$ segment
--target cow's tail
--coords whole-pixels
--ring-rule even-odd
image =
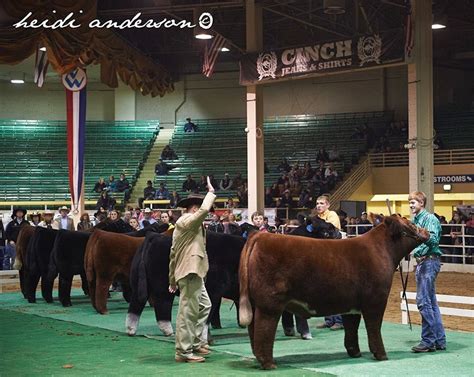
[[[250,236],[246,243],[242,252],[240,260],[239,275],[240,294],[239,307],[239,321],[240,325],[244,326],[248,326],[252,321],[253,317],[253,313],[252,306],[250,301],[249,288],[249,263],[250,257],[254,247],[257,237],[257,233]]]
[[[147,240],[140,246],[142,247],[138,251],[139,255],[137,256],[140,258],[138,263],[137,270],[137,297],[139,304],[145,306],[146,302],[148,299],[148,290],[147,273],[145,264],[145,260],[147,256],[146,254],[148,249],[145,245]]]
[[[95,281],[95,275],[94,260],[93,253],[95,245],[97,242],[97,234],[98,233],[94,232],[89,239],[89,240],[86,245],[86,249],[84,259],[84,270],[85,270],[88,283],[90,284]]]

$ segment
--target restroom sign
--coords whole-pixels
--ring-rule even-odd
[[[463,174],[459,175],[445,175],[435,176],[434,179],[434,183],[437,184],[443,184],[464,183],[474,183],[474,174]]]

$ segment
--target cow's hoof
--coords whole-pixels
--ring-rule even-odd
[[[72,306],[71,302],[63,302],[61,303],[63,307],[71,307]]]
[[[358,349],[348,349],[347,352],[350,357],[355,358],[360,358],[362,356],[360,350]]]
[[[267,364],[262,364],[262,369],[266,370],[270,370],[278,368],[277,367],[275,363],[265,363]]]
[[[36,303],[36,299],[34,298],[28,298],[28,302],[31,303]]]
[[[103,315],[107,315],[109,314],[108,310],[104,309],[106,310],[97,310],[99,314]]]
[[[126,317],[126,331],[129,336],[133,336],[136,335],[137,330],[139,321],[139,316],[133,313],[128,313]]]
[[[378,361],[383,361],[388,360],[388,358],[386,354],[381,354],[381,355],[374,353],[374,358]]]
[[[174,331],[172,325],[170,321],[158,321],[158,326],[163,335],[167,337],[173,335],[174,333]]]

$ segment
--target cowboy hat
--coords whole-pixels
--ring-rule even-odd
[[[38,211],[34,211],[29,215],[31,219],[32,218],[35,216],[40,217],[41,217],[41,215]]]
[[[64,210],[68,212],[70,211],[68,207],[67,206],[63,206],[59,208],[59,212],[63,211]]]
[[[205,197],[203,195],[197,194],[189,194],[188,197],[181,200],[177,203],[177,207],[186,208],[187,208],[193,205],[201,205]]]
[[[43,216],[46,215],[50,215],[54,216],[54,212],[51,210],[47,209],[43,212]]]
[[[25,216],[27,214],[27,210],[24,208],[20,207],[16,207],[15,209],[14,207],[11,217],[13,220],[16,216],[16,213],[20,211],[23,212],[23,216]]]
[[[144,213],[152,213],[152,210],[151,209],[147,207],[147,208],[144,209]]]

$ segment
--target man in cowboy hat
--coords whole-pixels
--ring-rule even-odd
[[[179,288],[181,293],[176,324],[176,348],[175,361],[180,362],[205,362],[204,356],[209,354],[206,337],[203,336],[206,321],[211,308],[211,303],[204,284],[204,278],[208,271],[209,267],[205,244],[206,238],[203,222],[212,206],[216,197],[213,187],[208,176],[207,181],[208,192],[206,196],[192,194],[179,202],[178,206],[186,209],[185,213],[177,220],[174,231],[170,257],[169,272],[169,290],[172,294]]]
[[[10,270],[14,263],[16,252],[15,247],[20,228],[26,224],[30,224],[25,220],[25,216],[28,210],[20,207],[14,209],[12,215],[12,220],[7,226],[5,231],[6,241],[5,252],[4,250],[3,269],[6,270]]]
[[[69,209],[67,206],[63,206],[59,208],[59,212],[61,216],[61,217],[55,220],[56,226],[57,224],[57,229],[64,229],[72,231],[76,230],[75,229],[74,223],[73,219],[72,219],[68,217]]]
[[[157,222],[156,221],[153,217],[152,215],[153,211],[149,208],[145,208],[143,212],[144,216],[142,220],[140,222],[140,229],[142,229],[145,227],[153,224]]]
[[[40,227],[51,229],[57,229],[57,223],[55,222],[53,222],[54,212],[48,209],[46,209],[43,213],[43,221],[42,221],[37,225]]]
[[[41,220],[41,214],[37,211],[33,211],[29,216],[30,218],[30,222],[29,220],[30,225],[37,227],[39,224]]]

